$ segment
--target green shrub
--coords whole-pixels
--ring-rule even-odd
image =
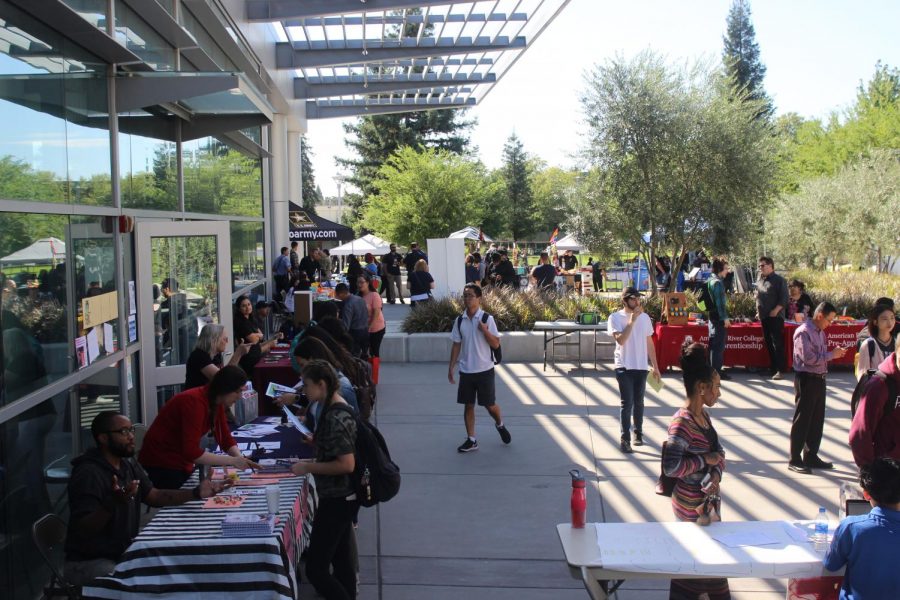
[[[896,301],[900,300],[900,276],[875,273],[867,271],[848,271],[828,272],[804,270],[791,273],[787,280],[796,278],[806,283],[806,290],[815,304],[824,301],[828,301],[835,305],[840,314],[846,309],[846,315],[864,320],[878,297],[889,297]]]

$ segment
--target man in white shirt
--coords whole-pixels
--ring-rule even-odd
[[[500,408],[496,404],[494,363],[490,351],[500,347],[499,335],[494,318],[483,311],[480,306],[482,291],[478,284],[470,283],[465,286],[463,294],[466,312],[455,320],[451,333],[452,346],[448,373],[448,381],[455,385],[454,370],[458,364],[460,375],[457,402],[464,405],[464,420],[468,437],[458,448],[458,452],[464,453],[478,450],[478,445],[475,435],[475,402],[484,407],[495,421],[496,428],[503,442],[508,445],[512,438],[503,423]]]
[[[653,339],[653,324],[649,316],[643,312],[641,304],[641,295],[634,287],[627,287],[622,292],[623,309],[608,316],[608,333],[614,337],[616,344],[614,355],[614,365],[621,398],[620,417],[620,450],[625,453],[633,453],[632,444],[629,433],[633,414],[634,433],[634,445],[638,446],[643,445],[642,428],[645,386],[648,375],[648,358],[653,367],[650,374],[658,380],[660,376]]]

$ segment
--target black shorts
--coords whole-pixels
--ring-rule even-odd
[[[480,406],[488,407],[495,405],[495,386],[494,369],[492,368],[486,371],[475,373],[459,373],[459,383],[457,399],[457,403],[462,404],[473,404],[477,401]]]

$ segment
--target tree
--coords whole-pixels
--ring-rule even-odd
[[[311,147],[305,135],[300,137],[301,143],[300,153],[301,185],[302,206],[305,209],[314,211],[317,204],[321,203],[322,199],[321,193],[318,189],[315,181],[315,177],[311,159],[313,152]]]
[[[569,222],[579,240],[592,248],[607,245],[611,236],[630,249],[638,249],[650,265],[666,245],[677,262],[690,249],[704,246],[719,253],[730,250],[753,223],[761,220],[775,181],[775,139],[767,122],[756,118],[764,103],[736,90],[722,75],[700,65],[689,70],[668,68],[659,56],[645,51],[629,63],[618,57],[592,70],[582,100],[588,123],[588,146],[585,152],[594,169],[586,184],[589,193],[579,195]],[[723,230],[730,233],[724,240],[720,234]]]
[[[564,170],[558,167],[545,167],[540,161],[531,160],[534,215],[534,231],[549,236],[554,228],[563,224],[569,214],[579,185],[580,172],[572,170]]]
[[[528,160],[522,144],[514,132],[508,139],[503,150],[504,163],[501,169],[505,186],[504,202],[501,206],[502,211],[506,216],[507,229],[510,233],[514,241],[523,240],[527,234],[532,233],[534,212]]]
[[[364,210],[362,224],[378,235],[393,242],[404,245],[416,241],[421,242],[430,237],[445,237],[451,232],[473,223],[480,223],[484,210],[491,205],[498,192],[497,187],[482,164],[445,150],[429,149],[418,151],[409,146],[398,150],[381,169],[374,184],[378,192],[371,197]]]
[[[726,33],[723,37],[723,61],[726,74],[740,90],[744,91],[749,99],[762,103],[760,117],[768,118],[773,112],[771,102],[764,89],[763,82],[766,70],[759,57],[759,47],[755,39],[755,30],[752,22],[749,0],[733,0],[727,19]]]

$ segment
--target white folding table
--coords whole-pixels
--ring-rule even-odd
[[[627,579],[759,578],[764,579],[810,578],[837,574],[825,571],[822,565],[823,554],[817,553],[810,542],[801,541],[791,536],[783,521],[721,522],[702,527],[690,522],[640,523],[588,523],[584,529],[574,529],[567,522],[556,526],[573,577],[581,580],[593,600],[605,600]],[[770,545],[730,547],[713,537],[762,535],[776,542]],[[598,541],[598,535],[603,541],[603,548]],[[830,523],[832,529],[838,523]]]
[[[596,358],[597,333],[606,331],[608,325],[605,321],[590,325],[583,325],[571,320],[558,320],[556,321],[536,321],[533,327],[533,331],[542,331],[544,335],[543,348],[543,370],[546,370],[547,362],[547,346],[551,344],[551,362],[555,363],[555,349],[557,345],[566,346],[576,346],[578,350],[578,363],[582,362],[581,349],[581,332],[594,332],[595,362]],[[566,337],[575,333],[578,341],[572,342],[559,342],[558,339]]]

